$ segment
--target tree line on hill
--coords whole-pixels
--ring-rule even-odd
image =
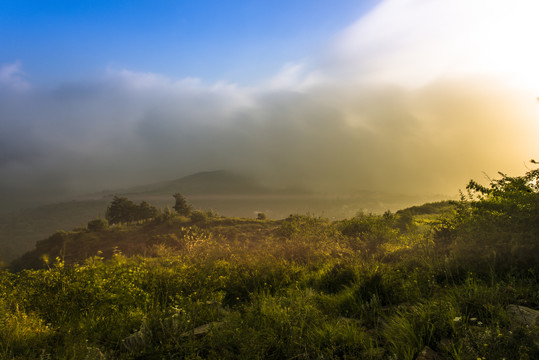
[[[110,224],[130,223],[154,218],[160,214],[160,210],[143,200],[140,204],[137,204],[125,197],[118,196],[114,196],[110,204],[107,208],[105,216],[106,221]],[[172,195],[175,199],[175,204],[173,208],[177,213],[183,216],[190,216],[193,207],[188,203],[183,195],[179,193]],[[94,226],[99,227],[98,222],[95,222]]]

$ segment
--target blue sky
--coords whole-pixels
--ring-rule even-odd
[[[329,41],[340,30],[355,21],[376,4],[377,0],[313,0],[284,1],[280,0],[234,0],[230,1],[210,0],[165,0],[77,1],[1,0],[0,5],[0,42],[2,46],[0,63],[21,62],[26,75],[34,83],[47,85],[97,76],[107,68],[127,68],[134,71],[158,73],[175,78],[194,77],[211,82],[221,80],[244,83],[253,83],[275,72],[286,62],[305,61]]]
[[[173,179],[200,171],[226,169],[254,176],[267,186],[303,188],[328,193],[367,190],[413,194],[454,194],[470,180],[501,171],[511,174],[524,172],[526,160],[539,157],[536,134],[539,130],[539,53],[537,46],[539,2],[535,0],[447,0],[151,1],[48,1],[0,0],[0,196],[5,202],[33,201],[39,196],[57,197]]]

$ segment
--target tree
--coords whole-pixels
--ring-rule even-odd
[[[129,200],[125,197],[114,196],[114,197],[111,203],[108,207],[105,216],[106,220],[111,224],[115,224],[125,222],[130,222],[135,220],[138,207],[136,204]]]
[[[175,198],[175,204],[173,208],[179,214],[183,216],[189,216],[191,212],[192,206],[188,204],[184,196],[179,193],[177,193],[172,196]]]
[[[154,218],[158,215],[159,211],[156,208],[145,201],[142,201],[138,207],[136,216],[136,220],[142,220]]]
[[[125,223],[154,218],[159,214],[159,210],[145,201],[143,201],[138,205],[124,197],[115,196],[107,209],[105,217],[110,224]]]

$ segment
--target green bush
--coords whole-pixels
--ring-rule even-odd
[[[208,213],[204,211],[200,210],[194,210],[189,214],[191,221],[192,221],[196,223],[204,223],[208,221],[209,217]]]
[[[355,271],[351,266],[347,266],[342,264],[336,264],[326,269],[323,269],[323,271],[319,278],[315,279],[314,285],[316,289],[329,294],[334,294],[344,289],[351,284],[357,280],[357,275]]]
[[[437,241],[446,244],[455,260],[476,271],[507,270],[513,268],[532,268],[539,269],[539,170],[533,170],[520,177],[510,177],[500,172],[501,179],[493,180],[487,188],[473,181],[468,184],[468,197],[463,197],[457,209],[457,213],[455,217],[444,222],[437,232]]]
[[[338,225],[339,231],[348,238],[352,246],[358,250],[362,250],[371,255],[374,255],[378,253],[380,245],[396,239],[398,235],[398,231],[392,227],[393,218],[388,216],[382,216],[360,213],[354,218],[341,221]]]
[[[105,230],[109,227],[109,223],[106,219],[98,218],[99,219],[95,219],[88,222],[87,227],[89,231],[96,231],[94,232]]]

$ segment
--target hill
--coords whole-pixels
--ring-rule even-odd
[[[166,194],[171,194],[175,192],[179,192],[191,195],[205,195],[258,194],[273,193],[270,189],[258,185],[254,179],[228,171],[221,170],[215,171],[207,171],[197,173],[174,180],[133,187],[122,192],[122,194],[129,196],[143,195],[145,196],[155,194],[159,195]]]
[[[12,263],[12,268],[18,270],[29,268],[41,268],[45,266],[44,259],[60,258],[67,263],[78,263],[99,253],[106,259],[110,259],[116,250],[127,256],[144,255],[151,253],[154,245],[178,246],[186,235],[185,229],[193,227],[215,237],[220,237],[226,241],[232,242],[240,240],[244,242],[253,242],[259,238],[278,237],[285,237],[297,230],[294,224],[306,221],[316,222],[324,219],[302,215],[292,215],[282,220],[260,220],[245,218],[224,217],[215,213],[195,210],[190,218],[171,213],[162,213],[153,219],[117,225],[94,228],[83,226],[71,231],[56,231],[43,240],[38,241],[34,249],[27,252]],[[400,210],[395,215],[386,215],[392,219],[387,224],[383,222],[384,226],[391,226],[400,231],[409,232],[412,228],[416,231],[425,226],[430,226],[442,216],[456,210],[456,203],[451,201],[442,201]],[[360,213],[354,219],[369,219],[363,225],[368,229],[383,218],[379,215]],[[353,220],[339,220],[333,224],[346,224],[350,221],[355,225],[342,225],[345,236],[358,231]],[[329,224],[330,220],[324,220]]]
[[[258,212],[263,212],[273,219],[283,218],[291,214],[310,214],[334,218],[342,218],[352,216],[360,209],[376,212],[382,212],[388,209],[396,210],[412,204],[433,199],[432,197],[417,197],[394,194],[387,194],[364,191],[349,195],[318,194],[299,189],[272,189],[259,185],[255,179],[224,170],[196,173],[179,179],[127,188],[84,195],[76,198],[72,201],[35,207],[12,213],[0,215],[0,261],[9,262],[34,247],[35,243],[57,230],[69,230],[86,225],[87,221],[104,215],[107,207],[114,195],[124,196],[134,201],[146,201],[155,206],[163,209],[173,205],[173,194],[179,192],[186,196],[189,202],[197,208],[205,210],[213,210],[225,216],[255,217]]]
[[[36,244],[36,249],[13,263],[13,270],[27,269],[19,272],[0,271],[0,357],[12,359],[170,359],[390,359],[486,359],[539,358],[539,317],[538,246],[539,170],[524,178],[504,177],[487,188],[471,182],[468,188],[470,195],[467,201],[433,203],[380,215],[364,213],[340,220],[294,214],[282,220],[261,220],[224,217],[198,209],[185,216],[166,211],[141,221],[109,226],[101,221],[71,232],[57,232]]]
[[[252,179],[224,171],[213,171],[211,172],[202,172],[171,181],[161,182],[129,188],[90,194],[79,197],[72,201],[38,206],[11,213],[0,215],[0,261],[8,262],[33,248],[36,242],[45,238],[57,230],[69,230],[79,227],[85,227],[89,220],[104,216],[108,205],[114,195],[126,196],[134,200],[146,200],[155,206],[165,208],[173,203],[172,193],[180,192],[194,198],[194,203],[201,208],[211,208],[213,204],[219,206],[218,197],[227,197],[234,198],[253,193],[269,195],[269,190],[259,187]],[[251,215],[253,210],[249,209]]]

